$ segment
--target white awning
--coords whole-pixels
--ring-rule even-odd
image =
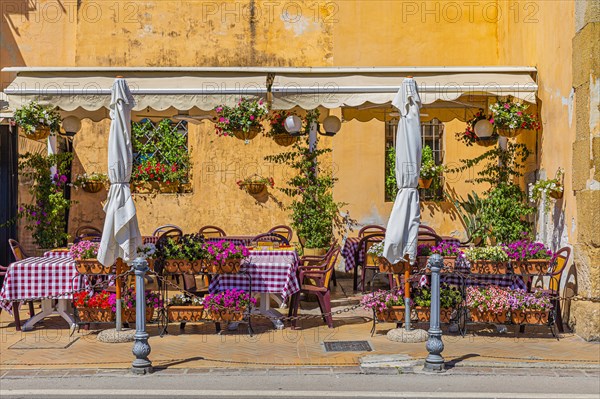
[[[470,97],[511,96],[534,104],[537,90],[536,69],[532,67],[367,67],[346,68],[336,67],[310,68],[230,67],[218,68],[169,67],[165,68],[137,67],[72,67],[18,68],[3,68],[4,72],[17,73],[17,78],[3,91],[8,95],[11,111],[32,100],[58,107],[63,113],[98,120],[108,117],[108,105],[110,98],[110,88],[117,74],[126,77],[137,103],[135,111],[167,117],[185,111],[192,115],[205,113],[220,104],[234,105],[240,97],[272,99],[272,109],[290,109],[296,107],[311,109],[319,107],[343,109],[345,117],[363,120],[378,118],[390,104],[406,76],[413,76],[417,83],[425,109],[431,104],[441,108],[446,104],[468,103]]]

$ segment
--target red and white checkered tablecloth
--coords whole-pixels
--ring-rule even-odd
[[[0,294],[0,307],[11,312],[11,301],[23,300],[49,296],[67,299],[72,298],[72,291],[87,283],[85,277],[77,273],[74,260],[70,257],[31,257],[20,261],[12,263],[9,267]]]
[[[250,256],[242,263],[242,270],[249,272],[252,280],[252,293],[272,293],[282,295],[283,301],[300,289],[296,273],[298,266],[299,258],[295,249],[281,249],[277,250],[256,250],[250,251]],[[213,293],[223,291],[229,289],[241,289],[248,291],[248,277],[244,274],[230,274],[226,275],[217,275],[212,281],[209,287],[209,292]]]
[[[70,257],[70,254],[68,250],[64,249],[55,249],[48,251],[43,254],[43,257]]]

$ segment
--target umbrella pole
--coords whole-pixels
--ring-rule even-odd
[[[117,277],[115,282],[116,288],[116,331],[121,331],[122,327],[122,285],[121,277]],[[116,275],[119,276],[122,271],[122,259],[117,257],[116,266]]]
[[[411,321],[410,295],[410,282],[409,284],[410,277],[410,262],[408,262],[408,266],[405,270],[404,277],[405,280],[404,285],[404,290],[405,298],[404,296],[405,306],[405,328],[407,332],[411,330],[410,320]]]

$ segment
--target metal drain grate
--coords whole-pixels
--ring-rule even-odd
[[[324,342],[325,352],[368,352],[373,351],[373,349],[368,341],[332,341],[330,342]]]

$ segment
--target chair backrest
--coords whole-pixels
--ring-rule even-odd
[[[328,288],[333,274],[334,270],[340,252],[340,248],[337,244],[333,244],[329,251],[326,258],[327,260],[327,267],[325,273],[325,277],[323,282],[323,286]]]
[[[419,231],[418,236],[418,241],[417,245],[421,245],[436,246],[440,244],[443,240],[440,236],[434,233],[422,231]]]
[[[284,237],[289,241],[287,242],[291,242],[293,235],[293,233],[292,228],[286,225],[279,225],[272,228],[267,232],[269,233],[273,233],[278,234]]]
[[[419,233],[423,232],[434,233],[432,234],[437,234],[435,230],[432,227],[421,224],[419,226]]]
[[[183,235],[183,230],[178,226],[170,224],[168,224],[159,227],[155,229],[152,235],[156,237],[158,236],[158,237],[162,235],[165,232],[175,229],[179,230]]]
[[[560,288],[560,284],[561,278],[570,257],[571,251],[570,247],[563,247],[556,252],[556,256],[554,264],[551,270],[552,277],[550,279],[549,285],[549,289],[554,292],[558,292]]]
[[[102,236],[102,231],[97,228],[93,226],[87,225],[83,225],[85,226],[81,226],[76,230],[75,235],[75,237],[90,236]]]
[[[359,252],[363,252],[365,256],[362,265],[364,267],[374,267],[378,265],[378,261],[374,255],[368,253],[368,251],[372,246],[381,242],[385,237],[385,232],[379,232],[364,236],[359,243]]]
[[[382,226],[376,225],[366,225],[360,229],[358,235],[359,237],[363,237],[369,235],[379,233],[384,233],[386,232],[386,228]]]
[[[272,244],[273,242],[277,242],[284,245],[289,245],[289,242],[286,237],[276,233],[270,233],[272,232],[267,233],[259,234],[251,240],[258,243],[263,243]]]
[[[199,230],[199,234],[201,234],[206,238],[215,238],[227,236],[224,230],[216,226],[208,225],[203,227]]]
[[[79,242],[83,241],[87,241],[100,242],[102,237],[97,235],[83,235],[75,238],[73,242],[76,244]]]
[[[24,251],[21,246],[16,240],[12,239],[8,239],[9,246],[11,247],[12,252],[16,262],[24,259],[28,257],[26,253]]]

